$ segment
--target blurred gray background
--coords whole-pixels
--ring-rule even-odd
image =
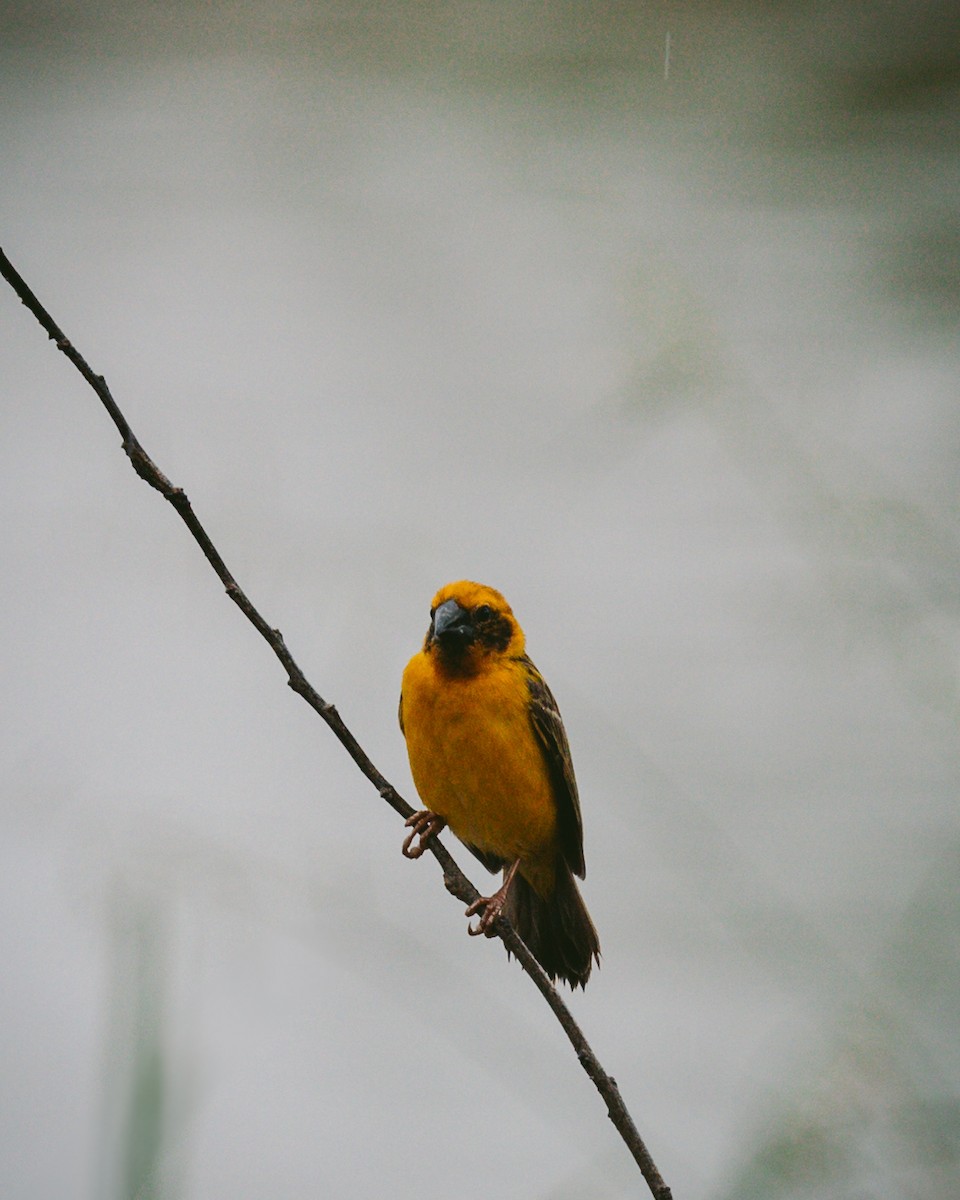
[[[960,821],[957,807],[960,214],[960,60],[954,5],[388,3],[59,4],[8,4],[0,21],[0,243],[116,396],[149,453],[187,493],[239,580],[389,778],[414,799],[395,713],[401,669],[423,636],[431,593],[450,578],[474,577],[506,592],[564,712],[584,801],[588,901],[604,942],[603,968],[571,1005],[624,1096],[676,1198],[953,1198],[960,1194]],[[133,475],[99,402],[5,286],[0,297],[0,583],[5,714],[0,730],[0,1193],[8,1200],[234,1200],[328,1196],[574,1198],[642,1196],[643,1183],[543,1002],[496,944],[471,942],[433,864],[400,857],[401,826],[303,703],[223,591],[171,509]]]

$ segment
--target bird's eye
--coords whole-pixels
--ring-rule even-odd
[[[493,609],[488,605],[483,604],[477,607],[474,612],[475,618],[480,621],[486,621],[494,615]]]

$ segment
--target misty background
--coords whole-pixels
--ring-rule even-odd
[[[954,1198],[960,1191],[960,755],[958,749],[960,373],[960,49],[952,4],[326,3],[115,4],[8,4],[0,21],[0,245],[114,394],[148,453],[187,494],[237,579],[387,777],[415,802],[396,716],[400,671],[421,640],[436,587],[466,575],[505,592],[566,718],[585,813],[586,899],[602,937],[603,966],[571,1005],[677,1198]],[[0,734],[0,1194],[11,1200],[200,1200],[324,1196],[583,1198],[645,1195],[644,1184],[546,1006],[496,942],[472,942],[432,860],[404,861],[401,825],[286,681],[274,657],[231,603],[171,508],[134,476],[98,400],[5,285],[0,300],[0,604],[5,713]],[[483,890],[492,879],[462,850],[457,858]]]

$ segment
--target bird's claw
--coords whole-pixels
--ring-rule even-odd
[[[481,897],[470,905],[465,911],[465,915],[469,918],[479,915],[479,919],[476,925],[468,924],[468,935],[473,936],[478,936],[482,934],[489,938],[496,935],[495,925],[503,907],[505,896],[498,892],[493,897]]]
[[[417,859],[425,852],[431,839],[439,833],[446,826],[446,821],[430,810],[421,810],[408,817],[404,825],[412,830],[403,842],[402,849],[403,855],[411,859]]]

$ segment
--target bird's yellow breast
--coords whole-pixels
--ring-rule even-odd
[[[402,688],[402,720],[415,787],[427,807],[445,819],[459,839],[508,861],[549,858],[556,841],[556,804],[544,756],[530,721],[527,680],[521,664],[509,659],[497,659],[472,676],[452,676],[441,671],[435,654],[423,651],[413,657],[404,672]]]

